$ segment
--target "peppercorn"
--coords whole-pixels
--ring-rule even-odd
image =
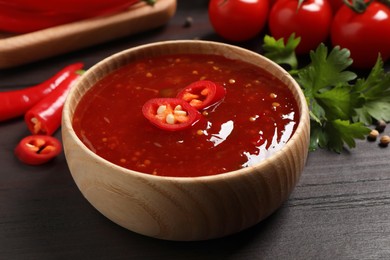
[[[192,26],[193,22],[193,18],[191,17],[186,17],[185,23],[184,23],[183,27],[187,28]]]
[[[380,133],[381,133],[385,130],[386,126],[386,122],[383,120],[378,120],[376,124],[376,130]]]
[[[371,130],[371,131],[367,137],[368,140],[371,141],[375,141],[379,135],[379,132],[376,130],[375,129]]]
[[[386,135],[383,135],[380,139],[380,143],[378,144],[382,147],[387,147],[390,142],[390,136]]]

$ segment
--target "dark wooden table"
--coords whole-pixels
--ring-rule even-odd
[[[116,225],[97,212],[82,196],[72,179],[63,154],[47,165],[36,167],[23,165],[13,156],[13,149],[20,139],[29,134],[22,119],[17,119],[0,124],[0,259],[390,259],[390,148],[380,148],[376,142],[359,141],[356,149],[337,154],[322,150],[310,153],[302,178],[290,197],[277,212],[259,224],[238,234],[216,240],[197,242],[176,242],[156,240],[133,233]],[[108,43],[16,68],[0,71],[0,91],[29,86],[44,80],[66,65],[76,61],[83,61],[88,68],[105,57],[122,50],[145,43],[177,39],[200,39],[224,41],[215,35],[208,21],[206,0],[198,1],[183,1],[178,1],[178,9],[174,17],[167,25],[157,29]],[[260,50],[262,35],[241,45],[256,52]],[[184,26],[187,17],[193,17],[192,27]],[[61,138],[59,131],[54,136]]]

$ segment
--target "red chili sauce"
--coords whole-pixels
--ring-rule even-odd
[[[281,82],[268,73],[248,63],[213,55],[173,55],[150,58],[134,62],[121,68],[102,79],[85,94],[76,108],[73,121],[74,130],[84,144],[96,154],[117,165],[140,172],[163,176],[189,177],[215,175],[255,165],[282,148],[295,131],[299,117],[297,104],[288,88]],[[142,107],[147,100],[158,97],[175,97],[179,91],[191,83],[200,80],[209,80],[223,85],[226,89],[226,95],[222,102],[201,112],[204,118],[188,129],[172,132],[160,129],[151,124],[142,114]]]

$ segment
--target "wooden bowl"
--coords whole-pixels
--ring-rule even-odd
[[[100,212],[118,225],[140,234],[161,239],[182,241],[203,240],[221,237],[235,233],[255,225],[275,211],[288,197],[299,179],[307,158],[309,139],[309,116],[306,102],[299,86],[287,72],[273,62],[258,54],[241,48],[221,43],[192,40],[153,43],[133,48],[114,55],[100,62],[87,71],[73,89],[69,95],[63,111],[63,121],[62,130],[64,149],[68,165],[75,182],[85,198]],[[300,119],[296,131],[283,148],[254,167],[250,167],[218,175],[199,177],[167,177],[155,176],[126,169],[109,162],[95,154],[82,143],[72,128],[72,118],[77,104],[86,91],[107,74],[134,60],[157,55],[179,53],[217,54],[232,59],[241,60],[251,63],[268,71],[285,83],[291,91],[299,106]]]

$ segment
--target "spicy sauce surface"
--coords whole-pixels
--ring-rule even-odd
[[[100,156],[117,165],[140,172],[164,176],[193,177],[219,174],[254,165],[282,148],[295,131],[299,117],[298,107],[290,91],[285,85],[268,73],[250,64],[213,55],[186,55],[163,56],[136,61],[121,68],[102,79],[85,94],[76,108],[73,120],[75,132],[86,146]],[[200,80],[211,80],[226,87],[226,95],[222,102],[201,112],[203,118],[189,129],[172,132],[156,128],[142,114],[142,107],[149,99],[159,97],[175,97],[179,91],[191,83]]]

